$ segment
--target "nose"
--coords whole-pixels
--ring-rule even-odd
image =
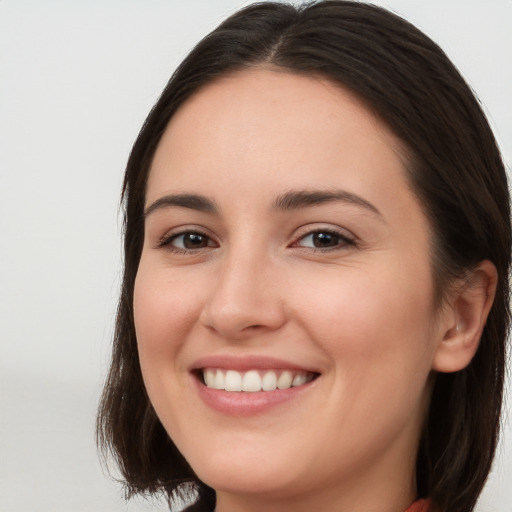
[[[217,267],[218,276],[201,313],[201,322],[209,329],[214,331],[226,340],[235,341],[279,329],[286,321],[285,308],[281,293],[282,287],[276,270],[269,260],[254,254],[243,256],[232,255]]]

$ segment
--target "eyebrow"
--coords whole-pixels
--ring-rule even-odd
[[[171,207],[179,207],[192,209],[208,213],[217,213],[218,209],[213,201],[205,196],[193,194],[185,194],[169,194],[158,199],[145,209],[144,216],[145,217],[159,210]]]
[[[293,210],[313,206],[335,202],[339,202],[346,203],[358,206],[368,210],[382,217],[381,212],[371,203],[365,199],[353,193],[343,190],[315,190],[311,191],[305,190],[300,190],[296,191],[289,191],[277,197],[273,205],[276,210],[283,211]]]
[[[333,202],[340,202],[355,205],[363,208],[382,217],[381,213],[373,204],[361,197],[353,193],[343,190],[299,190],[295,191],[289,191],[278,196],[273,203],[273,209],[280,211],[287,211],[310,207]],[[165,195],[155,201],[144,210],[144,218],[159,210],[171,207],[178,207],[187,208],[208,213],[218,213],[219,210],[214,201],[203,195],[183,193]]]

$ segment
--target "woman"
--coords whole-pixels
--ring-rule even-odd
[[[198,44],[177,70],[149,116],[133,148],[125,176],[125,269],[112,364],[101,405],[98,427],[100,443],[116,455],[130,493],[164,491],[170,499],[196,492],[199,498],[188,510],[228,512],[300,510],[396,512],[429,511],[467,512],[473,510],[492,463],[499,428],[508,317],[510,246],[510,215],[506,176],[495,140],[475,97],[441,50],[415,27],[381,8],[353,2],[327,1],[297,7],[272,3],[254,4],[232,16]]]

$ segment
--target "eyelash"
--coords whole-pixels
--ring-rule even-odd
[[[296,242],[293,242],[292,247],[300,247],[315,252],[326,252],[346,249],[352,246],[356,246],[356,240],[337,230],[326,228],[325,229],[319,228],[307,232],[298,237]],[[313,238],[316,235],[327,235],[338,239],[336,244],[334,246],[324,247],[306,247],[299,245],[299,242],[304,240],[309,237]]]
[[[330,229],[315,229],[306,232],[297,238],[289,247],[297,247],[314,252],[327,252],[346,249],[352,246],[357,246],[356,240],[336,230]],[[156,248],[164,248],[176,254],[187,254],[196,253],[204,249],[215,247],[215,245],[207,245],[203,247],[195,248],[184,248],[173,246],[172,243],[179,238],[189,235],[203,237],[207,239],[207,244],[212,241],[216,244],[210,236],[205,233],[198,230],[188,230],[169,234],[161,238]],[[326,235],[337,238],[338,242],[335,246],[323,247],[308,247],[302,246],[298,243],[309,237],[313,237],[316,235]]]
[[[166,235],[160,239],[157,248],[165,248],[170,251],[177,254],[187,254],[194,253],[204,248],[212,247],[208,245],[204,247],[196,248],[184,248],[176,247],[171,244],[180,237],[184,237],[188,235],[197,236],[206,238],[208,242],[213,240],[210,236],[198,230],[187,230],[176,233],[173,233]]]

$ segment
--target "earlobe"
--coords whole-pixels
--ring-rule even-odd
[[[443,330],[440,334],[440,339],[434,356],[432,368],[437,371],[447,373],[462,370],[470,363],[478,348],[482,332],[495,297],[498,276],[496,268],[492,262],[485,260],[478,265],[465,280],[463,284],[454,291],[450,301],[451,306],[445,316]]]

